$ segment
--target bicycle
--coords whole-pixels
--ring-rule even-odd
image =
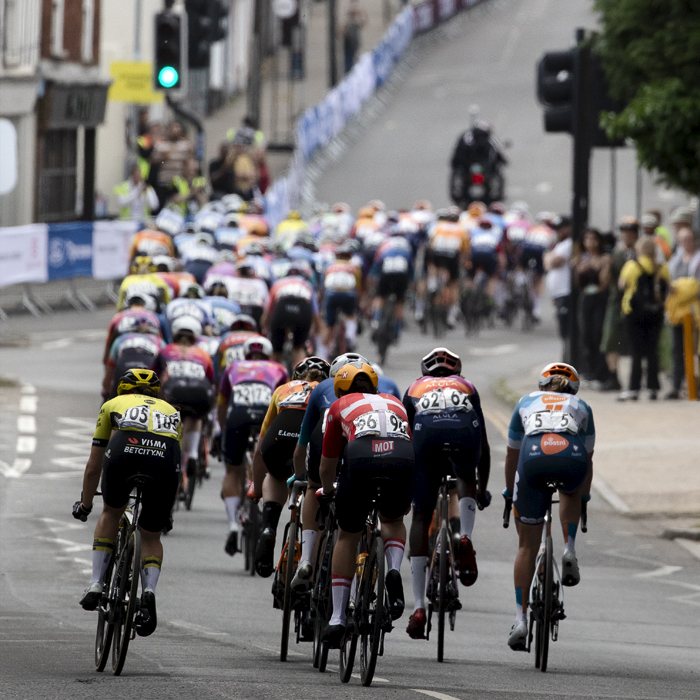
[[[547,480],[545,484],[547,491],[547,507],[540,548],[537,556],[534,575],[529,590],[529,617],[527,650],[530,654],[533,637],[535,641],[535,667],[546,673],[547,669],[550,637],[554,643],[558,638],[559,622],[565,618],[563,588],[558,565],[554,559],[551,531],[552,517],[552,505],[560,501],[552,499],[554,494],[561,486],[561,482],[554,480]],[[505,529],[509,526],[510,514],[512,507],[512,499],[506,497],[503,524]],[[582,505],[582,532],[587,532],[587,511],[585,501]]]
[[[360,646],[360,669],[361,681],[364,686],[371,685],[376,667],[377,657],[383,654],[385,634],[393,629],[389,608],[389,602],[385,587],[385,567],[384,544],[378,525],[382,486],[391,481],[384,477],[373,478],[374,493],[370,511],[358,550],[355,600],[348,605],[347,618],[347,630],[340,651],[340,682],[347,683],[351,678],[358,642]]]
[[[244,555],[244,568],[251,576],[255,576],[255,553],[262,530],[262,515],[258,504],[246,497],[245,478],[242,487],[243,499],[239,511],[241,541],[240,548]],[[259,427],[249,435],[247,448],[245,457],[246,461],[246,472],[247,478],[252,479],[252,464],[259,431]]]
[[[144,485],[153,478],[142,474],[136,474],[127,481],[135,492],[130,495],[131,504],[125,511],[120,520],[114,556],[105,576],[102,598],[98,606],[98,620],[95,644],[95,669],[100,673],[106,668],[111,646],[112,656],[112,671],[114,675],[120,675],[125,663],[129,643],[135,636],[133,625],[135,613],[141,607],[138,592],[141,575],[141,535],[137,527],[142,501]]]
[[[447,270],[443,268],[437,268],[437,276],[432,276],[428,278],[428,289],[426,295],[426,305],[424,317],[425,331],[426,333],[428,322],[432,325],[434,337],[437,339],[444,335],[448,327],[447,320],[450,303],[447,286],[449,282],[449,274]]]
[[[379,357],[379,362],[382,366],[385,362],[388,349],[396,338],[396,334],[394,320],[397,298],[395,294],[390,294],[384,301],[378,326],[372,335],[372,340],[376,344]]]
[[[290,520],[285,527],[284,544],[273,582],[274,607],[279,609],[281,601],[281,608],[283,612],[280,658],[283,662],[287,660],[290,628],[292,615],[294,612],[295,628],[298,644],[301,634],[302,615],[305,611],[304,600],[307,596],[298,596],[293,594],[291,584],[301,553],[301,515],[303,496],[307,481],[298,479],[293,482],[288,508],[291,512]]]
[[[436,545],[433,550],[428,574],[427,597],[429,601],[426,639],[429,639],[433,613],[437,611],[438,627],[437,661],[442,662],[444,658],[444,639],[446,618],[448,618],[451,632],[455,630],[456,614],[462,607],[459,597],[459,589],[453,549],[453,534],[450,526],[449,511],[450,490],[456,487],[457,479],[443,474],[439,491],[436,509],[438,517],[439,527]]]
[[[207,477],[208,448],[210,424],[206,418],[203,423],[198,446],[198,455],[196,468],[190,468],[188,459],[187,474],[187,486],[184,490],[184,504],[187,511],[191,510],[194,493],[197,486],[201,487],[204,479]]]

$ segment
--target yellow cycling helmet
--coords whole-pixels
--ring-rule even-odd
[[[341,391],[347,393],[356,377],[363,374],[367,376],[376,390],[378,383],[378,375],[371,365],[365,361],[357,360],[344,365],[338,369],[334,379],[334,389],[335,395],[339,397]]]
[[[130,369],[120,378],[116,394],[121,395],[132,392],[137,393],[157,393],[160,389],[160,381],[158,376],[154,371],[146,369]]]
[[[155,272],[157,267],[149,256],[137,256],[132,260],[130,270],[131,274],[143,274]]]
[[[289,220],[301,220],[301,215],[299,211],[295,210],[290,210],[287,216],[288,221]]]

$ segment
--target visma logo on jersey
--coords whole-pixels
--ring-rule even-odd
[[[376,454],[385,454],[394,451],[394,440],[372,440],[372,452]]]
[[[566,449],[569,445],[569,441],[560,434],[549,433],[542,436],[541,443],[543,454],[550,455],[556,454]]]

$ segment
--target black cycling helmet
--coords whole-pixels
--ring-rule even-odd
[[[329,378],[331,364],[318,356],[311,356],[300,362],[294,369],[292,379],[297,380],[303,378],[311,369],[316,369],[322,372],[325,378]]]

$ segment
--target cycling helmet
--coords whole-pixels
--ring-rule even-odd
[[[202,230],[198,230],[192,241],[193,244],[197,244],[212,247],[215,245],[215,239],[213,235],[207,231]]]
[[[391,224],[395,224],[398,223],[399,219],[399,213],[397,210],[393,210],[386,213],[386,222]]]
[[[373,208],[375,211],[386,211],[386,206],[383,201],[376,199],[372,199],[368,204],[368,206]]]
[[[365,206],[360,209],[358,213],[358,219],[372,219],[375,213],[375,209],[369,206]]]
[[[375,371],[370,364],[364,361],[354,361],[341,366],[338,370],[334,379],[334,391],[336,396],[340,397],[340,391],[347,393],[356,377],[360,375],[365,375],[371,382],[374,388],[377,389],[378,377]]]
[[[447,208],[439,208],[435,213],[437,219],[440,220],[449,220],[450,214]]]
[[[177,318],[171,323],[171,334],[174,340],[183,332],[190,332],[195,338],[195,339],[200,337],[202,333],[202,325],[195,317],[184,315]]]
[[[250,331],[257,332],[257,325],[255,320],[252,316],[245,314],[237,314],[233,319],[229,327],[229,331]]]
[[[195,298],[202,299],[206,296],[205,291],[202,286],[196,283],[191,283],[183,285],[180,289],[179,297],[188,298]],[[189,296],[192,294],[197,296]]]
[[[274,351],[271,343],[268,339],[261,336],[256,336],[245,341],[243,348],[243,354],[245,359],[249,359],[254,354],[260,354],[269,359]]]
[[[343,366],[349,363],[357,362],[369,364],[369,361],[363,356],[357,353],[346,353],[339,356],[334,359],[330,366],[330,377],[335,377],[339,369]]]
[[[220,226],[223,222],[223,217],[218,213],[210,211],[196,219],[195,224],[198,233],[206,233],[213,234]]]
[[[358,243],[355,239],[348,239],[338,246],[335,251],[335,256],[345,256],[350,257],[358,251],[355,244]]]
[[[324,378],[328,378],[330,371],[330,363],[319,357],[315,356],[311,356],[299,363],[294,369],[292,379],[297,380],[305,376],[310,370],[315,369],[319,370],[324,374]]]
[[[235,263],[238,259],[236,254],[231,250],[226,249],[219,251],[216,257],[215,264],[222,263],[222,262]]]
[[[148,369],[136,369],[128,369],[120,379],[117,388],[117,394],[122,395],[128,393],[146,393],[156,395],[160,389],[160,381],[157,374],[153,371]]]
[[[459,356],[444,347],[436,347],[421,360],[421,372],[423,376],[448,376],[454,374],[460,374],[462,369],[462,364]]]
[[[375,371],[378,377],[383,377],[384,373],[382,368],[379,364],[375,362],[376,363],[371,363],[371,365]]]
[[[223,197],[221,201],[225,207],[228,213],[240,213],[244,200],[237,194],[228,194]]]
[[[446,208],[446,214],[445,219],[456,223],[459,219],[461,212],[460,207],[453,205]]]
[[[257,241],[254,241],[247,244],[242,252],[246,255],[259,256],[263,256],[265,253],[265,249],[262,243]]]
[[[349,204],[342,202],[338,202],[333,204],[331,208],[331,212],[337,214],[346,213],[350,213],[351,210]]]
[[[156,267],[156,271],[163,272],[172,272],[175,268],[175,260],[171,257],[167,255],[157,255],[152,258],[152,264]]]
[[[256,272],[255,267],[252,261],[247,258],[240,260],[236,265],[236,270],[239,274],[246,270],[254,273]]]
[[[565,363],[551,363],[543,368],[540,374],[538,383],[539,389],[545,391],[555,376],[562,376],[568,379],[568,383],[572,394],[576,394],[579,388],[580,382],[578,374],[574,367]]]
[[[420,211],[431,211],[432,209],[431,201],[422,199],[423,200],[416,200],[413,205],[413,210]]]
[[[294,245],[307,249],[313,252],[317,252],[318,248],[315,240],[312,234],[305,232],[300,232],[296,237]]]
[[[155,224],[156,228],[168,234],[173,237],[181,233],[184,227],[184,219],[180,212],[174,210],[166,207],[159,213],[155,220]]]
[[[467,208],[468,212],[472,217],[477,218],[483,215],[487,211],[487,207],[483,202],[479,201],[472,201]]]
[[[296,210],[290,210],[288,214],[287,215],[287,220],[291,220],[298,221],[302,220],[302,218],[300,212]]]
[[[157,307],[155,299],[151,296],[138,289],[127,289],[124,299],[124,308],[129,308],[136,305],[145,307],[148,310],[155,313]]]
[[[239,228],[240,214],[236,212],[230,212],[225,215],[224,221],[224,226],[227,228]]]
[[[137,256],[132,261],[130,267],[130,274],[142,274],[151,273],[156,271],[156,267],[150,256]]]
[[[497,214],[503,216],[506,212],[506,208],[504,204],[500,201],[496,201],[491,203],[488,207],[488,211],[492,213]]]
[[[220,287],[227,291],[225,296],[229,297],[228,296],[228,288],[225,281],[223,276],[219,275],[215,275],[208,278],[205,285],[204,289],[207,296],[214,296],[216,290]]]

